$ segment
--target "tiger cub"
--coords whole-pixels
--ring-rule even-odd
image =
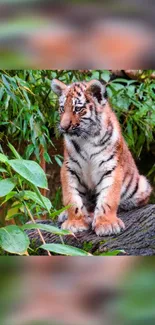
[[[89,82],[77,82],[70,85],[66,85],[55,78],[52,82],[52,90],[59,96],[60,124],[60,131],[64,136],[64,162],[61,171],[61,179],[64,205],[72,205],[67,211],[67,218],[62,224],[62,229],[67,229],[76,232],[87,230],[91,225],[96,234],[100,236],[105,235],[117,234],[125,228],[123,221],[117,217],[117,211],[119,206],[126,210],[144,205],[148,202],[151,191],[151,187],[145,177],[140,175],[130,152],[121,133],[120,125],[105,96],[105,86],[97,80],[92,80]]]

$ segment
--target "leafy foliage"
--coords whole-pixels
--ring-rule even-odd
[[[21,158],[11,160],[6,156],[1,154],[1,161],[2,165],[6,165],[4,169],[2,166],[2,174],[4,170],[13,178],[5,178],[0,181],[1,188],[0,193],[0,197],[4,197],[4,201],[0,204],[2,205],[11,200],[11,207],[7,210],[6,220],[15,219],[18,225],[11,225],[0,228],[0,247],[10,253],[22,255],[28,254],[28,250],[30,243],[28,236],[24,231],[26,229],[32,229],[45,230],[61,236],[66,235],[72,235],[71,231],[62,230],[52,226],[40,224],[35,222],[34,215],[39,215],[45,212],[51,217],[59,214],[60,211],[55,211],[51,214],[52,205],[48,198],[42,196],[37,186],[43,188],[47,188],[47,181],[45,173],[37,163],[33,161],[26,161]],[[32,222],[31,224],[22,224],[30,218]],[[17,157],[20,157],[12,145],[12,150]],[[68,255],[70,255],[69,248],[73,254],[72,249],[75,249],[68,246]],[[44,244],[44,248],[47,246],[41,234],[42,241]],[[68,209],[66,207],[60,210]],[[22,221],[26,216],[26,220]],[[67,246],[66,251],[67,253]]]
[[[30,216],[40,218],[49,217],[54,218],[65,208],[61,209],[61,189],[59,186],[55,191],[55,196],[51,201],[46,196],[47,187],[46,170],[46,162],[52,164],[56,164],[61,167],[63,159],[58,144],[56,147],[57,153],[51,156],[50,153],[50,148],[55,147],[55,141],[59,136],[57,130],[57,124],[59,120],[58,109],[58,101],[57,97],[51,90],[50,84],[53,78],[57,78],[67,84],[72,82],[85,80],[88,81],[95,78],[100,80],[107,85],[107,92],[109,100],[120,122],[124,136],[142,172],[148,176],[153,186],[155,181],[155,166],[154,162],[155,148],[155,80],[150,77],[154,70],[141,70],[139,76],[136,80],[132,80],[126,76],[122,78],[112,78],[112,72],[108,70],[9,70],[4,71],[0,69],[0,101],[1,109],[0,132],[0,199],[2,208],[0,218],[1,227],[0,238],[3,237],[3,241],[9,236],[9,232],[3,236],[5,227],[20,227],[19,232],[22,237],[25,224],[30,218]],[[33,223],[33,227],[44,230],[39,224],[35,225]],[[14,237],[18,234],[12,229]],[[57,235],[63,235],[59,231],[57,228]],[[115,254],[118,252],[108,252],[108,254]],[[1,243],[1,247],[7,247]],[[155,198],[151,198],[154,203]],[[10,226],[10,222],[15,223]],[[16,253],[22,253],[24,250]],[[27,252],[26,245],[25,250]]]

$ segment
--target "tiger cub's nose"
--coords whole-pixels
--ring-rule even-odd
[[[70,116],[68,114],[64,114],[64,116],[63,116],[61,121],[60,124],[61,129],[66,131],[70,128],[71,124]]]

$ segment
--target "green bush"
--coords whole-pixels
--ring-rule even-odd
[[[14,227],[24,227],[26,222],[35,215],[39,218],[46,213],[50,217],[58,214],[55,208],[61,204],[60,200],[61,192],[59,187],[52,202],[41,194],[39,188],[47,189],[47,182],[45,173],[37,163],[42,166],[42,162],[52,163],[54,159],[60,167],[62,163],[62,158],[57,147],[57,152],[51,160],[49,153],[50,147],[55,145],[55,139],[59,136],[57,132],[57,124],[59,120],[57,96],[51,90],[51,79],[57,78],[68,84],[77,81],[88,80],[96,78],[107,84],[107,92],[110,103],[116,113],[122,128],[122,131],[127,143],[133,154],[141,171],[149,177],[153,186],[155,179],[155,165],[154,161],[155,149],[155,80],[150,77],[152,70],[142,71],[140,79],[132,80],[128,77],[112,79],[112,72],[109,70],[39,70],[0,70],[0,102],[1,108],[0,131],[0,196],[4,198],[0,203],[7,203],[7,208],[5,209],[4,218],[1,217],[1,226],[6,226],[6,223],[13,218],[16,221]],[[25,248],[19,253],[26,251],[29,246],[29,242],[27,237],[25,237]],[[3,237],[4,230],[0,229],[0,236]],[[21,236],[26,236],[21,228],[20,231]],[[15,233],[18,230],[14,228]],[[58,246],[55,251],[59,250]],[[155,198],[151,200],[154,202]]]

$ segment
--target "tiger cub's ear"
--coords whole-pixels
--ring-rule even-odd
[[[57,79],[53,79],[51,83],[51,87],[53,91],[54,92],[59,96],[61,96],[63,92],[67,87],[65,84]]]
[[[98,80],[92,80],[87,83],[87,92],[88,92],[94,97],[98,100],[99,103],[101,103],[104,97],[104,94],[106,90],[105,86]]]

